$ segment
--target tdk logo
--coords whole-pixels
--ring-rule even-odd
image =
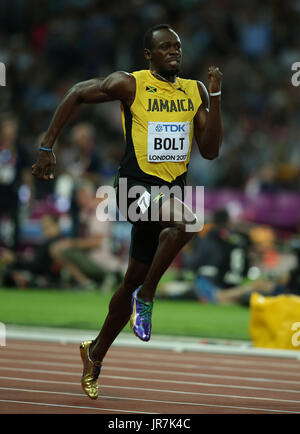
[[[185,132],[185,128],[184,130],[185,125],[164,124],[163,124],[160,124],[156,126],[155,129],[157,132],[169,132],[173,133],[178,132]]]

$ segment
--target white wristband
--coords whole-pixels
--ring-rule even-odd
[[[217,96],[221,95],[221,91],[217,91],[219,92],[209,93],[210,96]]]

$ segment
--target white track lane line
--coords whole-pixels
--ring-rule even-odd
[[[215,397],[233,399],[242,399],[258,401],[266,401],[284,403],[300,404],[300,401],[298,400],[281,399],[273,398],[258,397],[248,396],[235,395],[223,394],[210,393],[198,392],[189,393],[189,395],[197,396],[210,397]],[[85,397],[84,393],[58,392],[60,391],[47,391],[31,389],[27,389],[7,387],[0,387],[0,390],[8,390],[28,392],[36,393],[37,392],[43,393],[56,394]],[[102,398],[114,399],[131,400],[141,401],[141,398],[136,398],[108,396],[102,395]],[[143,398],[143,401],[156,402],[160,403],[163,402],[175,404],[178,402],[166,401],[154,400],[150,400]],[[145,389],[141,390],[156,391],[162,393],[173,393],[169,390]],[[198,403],[191,402],[193,403],[185,403],[191,405],[198,405]],[[127,389],[132,390],[129,386]],[[299,406],[299,413],[300,411],[300,405]],[[180,402],[179,404],[184,404]]]
[[[242,379],[261,381],[275,381],[296,384],[300,383],[300,381],[292,380],[279,380],[275,378],[272,378],[272,374],[279,375],[283,373],[280,371],[262,371],[265,373],[269,374],[269,377],[243,377],[201,373],[198,372],[194,373],[178,371],[171,371],[156,370],[135,368],[113,367],[109,365],[103,365],[103,369],[117,371],[148,373],[151,374],[179,375],[185,377],[207,377],[212,376],[215,378]],[[79,364],[74,364],[59,362],[47,362],[27,360],[17,360],[12,362],[24,366],[24,365],[53,366],[58,366],[70,368],[80,368],[81,370],[82,365],[78,363]],[[0,363],[12,363],[11,359],[1,358]],[[259,375],[262,372],[259,370],[254,370],[255,374]],[[224,369],[227,371],[235,371],[238,369]],[[9,369],[6,367],[2,367],[0,364],[0,369]],[[203,369],[203,365],[199,368]]]
[[[236,368],[232,368],[227,366],[218,366],[218,367],[206,365],[192,365],[173,363],[167,363],[151,361],[144,362],[143,360],[143,364],[153,366],[157,366],[169,368],[179,367],[181,368],[206,370],[215,371],[221,371],[236,372],[237,370],[241,372],[251,373],[260,374],[264,374],[285,376],[300,377],[300,372],[284,372],[275,370],[257,369]],[[29,365],[52,366],[63,366],[67,367],[76,368],[82,366],[80,362],[76,363],[52,362],[48,361],[28,360],[13,360],[6,358],[1,357],[0,363],[17,363]],[[141,366],[140,360],[130,360],[129,364]],[[121,360],[116,360],[111,362],[118,365]],[[189,373],[183,372],[182,375],[192,375]],[[107,366],[103,364],[106,368],[111,367],[108,362]],[[132,368],[132,370],[141,371],[141,369]]]
[[[295,394],[300,394],[300,390],[286,389],[282,389],[262,387],[231,385],[225,384],[207,383],[203,382],[191,383],[182,382],[176,381],[178,382],[172,382],[172,384],[190,384],[207,387],[218,388],[241,389],[247,390],[269,392],[275,392]],[[16,381],[25,382],[43,383],[50,384],[58,384],[65,385],[78,386],[79,382],[69,382],[50,380],[34,379],[19,377],[12,377],[0,376],[0,380]],[[105,385],[101,384],[101,388],[109,388],[130,389],[150,391],[154,390],[159,392],[161,391],[165,392],[166,390],[156,389],[152,389],[139,387],[116,386],[112,385]],[[168,390],[167,391],[171,393],[193,394],[198,392],[190,392],[180,391]],[[168,382],[170,381],[158,380],[161,382]],[[105,378],[108,377],[104,375],[100,378]],[[110,375],[109,378],[113,378]]]
[[[288,410],[281,410],[261,408],[244,407],[242,406],[226,405],[208,404],[193,402],[167,401],[161,400],[143,398],[143,402],[149,402],[157,404],[179,405],[195,407],[207,407],[228,408],[244,410],[249,410],[254,411],[274,413],[291,413],[296,414],[300,413],[300,411]],[[116,396],[109,396],[101,395],[101,398],[108,399],[118,399],[128,401],[137,401],[141,402],[141,398],[132,398]],[[11,390],[28,393],[54,394],[57,392],[52,392],[41,390],[19,389],[11,389]],[[56,394],[71,396],[76,396],[85,397],[85,395],[77,393],[64,392],[60,392]],[[10,390],[5,388],[3,389]],[[1,401],[5,400],[0,400]]]
[[[186,352],[179,354],[175,352],[169,355],[160,354],[159,357],[167,361],[174,361],[174,359],[182,359],[193,362],[199,362],[233,364],[255,365],[256,366],[276,367],[285,369],[290,368],[300,369],[300,361],[286,360],[283,362],[275,362],[267,361],[253,360],[253,356],[249,356],[239,355],[238,357],[248,358],[248,360],[244,360],[232,358],[228,359],[228,355],[222,355],[218,354],[214,357],[207,357],[207,353],[198,353],[194,356]],[[32,351],[40,354],[43,353],[47,356],[55,358],[56,357],[55,352],[58,356],[65,357],[77,357],[73,350],[70,348],[66,348],[64,344],[59,344],[50,350],[36,345],[28,344],[31,346],[20,344],[15,344],[13,345],[7,345],[7,351],[11,348],[19,350],[25,350],[28,354]],[[121,350],[116,347],[111,347],[106,357],[108,358],[115,357],[132,357],[134,351]],[[149,358],[153,359],[153,350],[148,349],[149,353],[145,353],[144,350],[136,349],[135,352],[139,354],[139,358]],[[76,351],[79,355],[79,349],[75,347]],[[159,355],[159,351],[164,351],[162,350],[155,350]],[[62,351],[66,355],[62,356]],[[56,348],[60,345],[62,348]],[[0,355],[1,353],[1,347],[0,349]]]
[[[27,401],[8,400],[4,400],[0,399],[0,402],[9,403],[19,404],[24,405],[24,404],[29,405],[45,406],[54,407],[68,408],[83,409],[98,411],[108,411],[120,413],[128,413],[135,414],[133,413],[146,414],[154,414],[152,413],[142,412],[134,410],[128,410],[114,409],[104,408],[85,406],[75,406],[69,405],[44,403]]]
[[[192,364],[181,361],[182,362],[174,362],[174,358],[170,358],[171,362],[163,360],[164,361],[143,360],[143,364],[155,366],[175,367],[187,369],[195,369],[199,368],[203,369],[228,370],[236,371],[238,369],[245,372],[279,373],[285,375],[293,375],[300,376],[300,372],[285,372],[292,368],[296,370],[300,369],[300,363],[292,367],[283,364],[275,367],[283,368],[285,370],[276,371],[273,366],[268,366],[268,370],[262,370],[258,371],[257,367],[254,369],[223,366],[228,364],[233,365],[232,360],[229,362],[216,363],[216,359],[210,359],[206,360],[200,359],[197,364]],[[49,360],[53,359],[58,360],[68,360],[76,362],[80,360],[79,351],[78,356],[74,355],[73,356],[60,354],[55,355],[48,352],[44,356],[39,353],[35,356],[38,358],[43,357]],[[106,363],[120,363],[120,357],[109,355],[105,360]],[[127,362],[140,365],[141,361],[140,355],[138,360],[127,359]],[[20,353],[11,350],[10,353],[5,355],[11,357],[20,356]],[[218,366],[207,365],[203,365],[202,362],[208,362],[213,363]],[[244,363],[234,363],[238,365],[242,364],[243,365],[248,364],[253,366],[253,360],[251,364],[250,362]],[[127,354],[120,353],[123,359]],[[0,361],[6,359],[1,356]],[[32,356],[29,351],[28,357]],[[256,362],[254,366],[258,366]],[[151,356],[153,359],[153,352]]]
[[[234,376],[210,374],[197,374],[196,376],[203,378],[211,377],[221,379],[244,381],[257,382],[266,382],[286,384],[300,384],[300,382],[288,380],[268,379]],[[78,372],[71,372],[48,370],[34,369],[24,368],[20,368],[20,372],[30,372],[54,375],[73,376],[79,376]],[[112,376],[106,374],[105,377],[107,378],[124,379],[131,379],[135,381],[149,381],[172,382],[177,382],[173,380],[159,379],[155,379],[149,375],[148,378],[131,377],[119,376]],[[152,373],[168,375],[170,373],[165,371],[143,370],[139,370],[145,373],[154,374]],[[125,371],[136,372],[136,369],[119,368],[115,368],[105,367],[106,370],[120,371],[121,370]],[[10,371],[16,371],[16,368],[4,367],[0,367],[0,372],[1,370]],[[199,384],[195,382],[181,381],[180,384]],[[172,372],[171,375],[184,375],[180,372]],[[102,373],[101,376],[105,376]],[[194,376],[196,375],[188,375],[190,376]]]

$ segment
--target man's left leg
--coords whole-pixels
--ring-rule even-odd
[[[197,222],[196,216],[187,208],[183,202],[176,198],[172,198],[163,203],[160,209],[160,224],[163,228],[159,236],[159,242],[151,265],[143,283],[133,294],[133,309],[131,317],[131,326],[137,337],[144,341],[149,341],[151,332],[151,317],[154,297],[158,283],[162,276],[180,251],[193,237],[195,233],[187,230],[188,226]],[[169,211],[169,219],[165,220],[164,217],[167,211]]]

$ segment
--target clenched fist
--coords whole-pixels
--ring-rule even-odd
[[[46,151],[40,150],[38,155],[37,162],[32,167],[32,175],[36,177],[39,180],[50,180],[54,179],[54,171],[56,163],[56,161],[55,154],[51,151]]]
[[[211,65],[208,69],[208,77],[210,81],[209,84],[209,93],[213,93],[218,92],[221,90],[221,86],[222,78],[223,74],[221,72],[218,67],[212,66]]]

